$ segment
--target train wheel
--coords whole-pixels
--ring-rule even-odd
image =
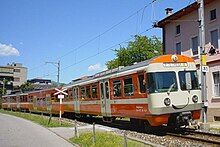
[[[103,116],[102,120],[104,121],[102,122],[111,123],[117,118],[113,117],[105,117]]]

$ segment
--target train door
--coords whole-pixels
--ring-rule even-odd
[[[33,106],[34,110],[37,110],[37,96],[33,96]]]
[[[20,109],[20,105],[21,99],[20,101],[21,96],[16,96],[17,109]]]
[[[10,108],[10,105],[12,97],[10,98],[11,97],[7,97],[7,100],[8,108]]]
[[[47,111],[51,112],[52,108],[51,95],[52,94],[46,94],[46,103]]]
[[[76,113],[80,113],[80,108],[79,95],[79,87],[74,87],[73,90],[74,106],[74,112]]]
[[[109,80],[107,79],[103,80],[100,82],[101,101],[101,111],[102,115],[106,117],[111,116],[110,102],[109,87]]]

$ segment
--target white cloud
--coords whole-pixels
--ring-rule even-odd
[[[20,55],[19,51],[10,44],[11,45],[1,44],[0,42],[0,56],[19,56]]]
[[[104,65],[102,69],[102,71],[104,71],[108,69],[106,65]]]
[[[100,63],[96,63],[98,64],[91,65],[88,67],[88,71],[96,71],[101,69],[101,64]]]

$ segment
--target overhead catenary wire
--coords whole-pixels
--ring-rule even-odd
[[[107,48],[103,50],[98,53],[96,53],[81,60],[77,62],[67,66],[63,68],[62,67],[60,71],[62,72],[67,69],[71,67],[81,63],[87,60],[97,56],[103,53],[116,47],[120,44],[126,43],[131,40],[134,39],[135,36],[133,36],[129,38],[116,44],[112,45],[112,46]],[[155,28],[153,27],[151,27],[140,33],[141,36],[144,32],[145,33]],[[55,73],[56,72],[52,72],[47,75],[45,76],[50,76],[50,75]]]
[[[55,60],[60,60],[66,56],[72,53],[77,51],[79,49],[83,47],[88,44],[97,39],[100,39],[100,37],[109,32],[124,22],[128,20],[134,16],[141,11],[144,10],[152,4],[158,0],[153,0],[147,4],[143,7],[139,9],[138,10],[131,14],[127,17],[117,23],[113,25],[109,28],[103,32],[92,38],[83,43],[77,47],[73,49],[72,49],[66,53],[56,58]],[[35,66],[37,67],[31,69],[30,71],[32,71],[38,69],[42,67],[42,65],[44,65],[46,64],[42,64],[38,66]]]
[[[145,9],[158,0],[152,0],[152,1],[143,7],[139,9],[138,10],[127,17],[119,22],[115,24],[103,32],[92,38],[85,42],[79,46],[73,49],[61,56],[56,59],[60,59],[66,56],[75,51],[76,51],[82,47],[99,38],[105,34],[112,30],[116,27],[123,23],[124,22],[128,20],[134,16],[141,11]]]

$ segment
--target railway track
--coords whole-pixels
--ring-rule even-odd
[[[217,134],[208,132],[204,132],[199,130],[188,129],[184,129],[177,133],[169,132],[168,131],[167,135],[178,137],[191,140],[196,141],[202,142],[218,146],[220,146],[220,134]]]

